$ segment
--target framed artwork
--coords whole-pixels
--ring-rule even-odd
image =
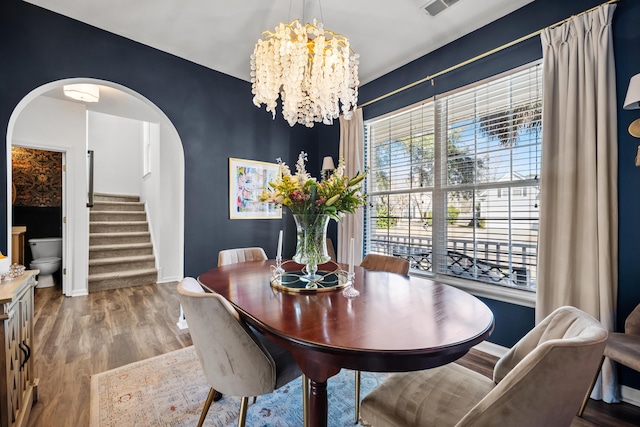
[[[274,181],[277,177],[279,172],[279,165],[274,163],[261,162],[234,158],[229,158],[230,183],[229,198],[231,219],[280,219],[282,216],[282,209],[272,204],[264,202],[260,202],[259,198],[262,191],[267,188],[270,181]]]

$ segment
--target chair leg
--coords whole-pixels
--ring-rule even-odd
[[[601,370],[605,357],[603,356],[601,360],[600,365],[585,396],[577,414],[578,417],[582,417],[584,411],[589,400],[594,387]]]
[[[302,377],[303,385],[302,395],[303,403],[303,427],[309,427],[309,385],[308,378],[303,373]]]
[[[359,370],[358,370],[356,371],[355,372],[355,424],[358,424],[359,420],[360,404],[360,386],[361,374]]]
[[[247,396],[243,396],[241,401],[241,405],[240,410],[238,422],[238,427],[245,427],[246,418],[248,406],[248,402],[249,398]]]
[[[204,421],[209,410],[212,402],[214,400],[214,396],[218,393],[213,387],[211,387],[208,394],[198,423],[197,426],[200,427],[203,425]]]

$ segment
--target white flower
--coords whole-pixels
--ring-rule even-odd
[[[339,160],[338,166],[334,172],[334,175],[338,178],[342,178],[344,175],[345,165],[344,160],[345,159],[341,158]]]
[[[303,151],[301,152],[296,163],[296,175],[298,179],[299,185],[302,187],[307,181],[312,180],[316,181],[314,177],[313,179],[307,171],[306,172],[305,163],[308,158],[308,154]]]

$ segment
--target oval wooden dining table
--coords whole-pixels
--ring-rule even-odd
[[[303,372],[310,380],[309,423],[311,427],[327,426],[327,380],[343,368],[377,372],[402,372],[420,370],[447,364],[463,356],[473,346],[485,340],[493,331],[494,317],[489,308],[477,298],[459,289],[424,278],[355,268],[355,287],[360,293],[359,297],[347,299],[340,290],[310,294],[288,293],[270,287],[271,270],[274,260],[232,264],[213,269],[199,276],[198,281],[209,290],[219,293],[230,301],[246,322],[272,340],[290,351]]]

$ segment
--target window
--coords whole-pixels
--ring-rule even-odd
[[[539,210],[538,206],[541,150],[541,64],[536,64],[422,103],[366,122],[365,127],[366,160],[368,164],[367,189],[369,196],[365,228],[365,251],[402,257],[410,260],[413,273],[423,271],[443,278],[454,277],[535,291]]]

